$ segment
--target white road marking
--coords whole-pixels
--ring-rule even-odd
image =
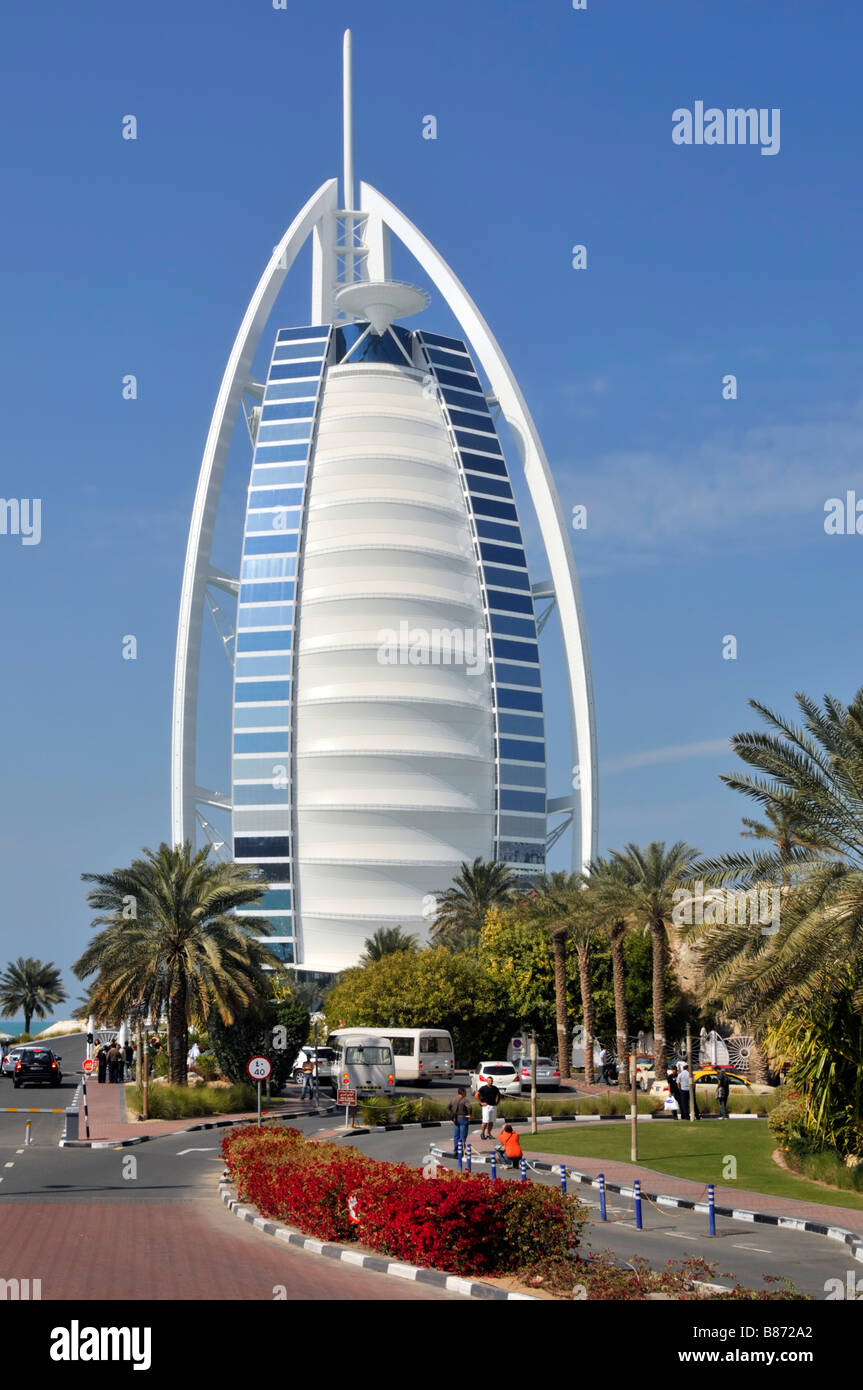
[[[16,1149],[16,1154],[23,1154],[24,1150],[22,1149],[18,1149],[17,1151]]]
[[[198,1152],[209,1152],[218,1150],[218,1146],[207,1146],[209,1147],[188,1148],[178,1152],[175,1156],[182,1156],[189,1153]]]
[[[14,1162],[8,1162],[4,1165],[6,1168],[10,1168],[14,1166]]]
[[[742,1244],[735,1244],[733,1248],[756,1251],[761,1253],[774,1254],[771,1250],[765,1248]]]
[[[671,1237],[697,1242],[699,1238],[671,1231],[665,1233]]]

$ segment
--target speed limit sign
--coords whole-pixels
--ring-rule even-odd
[[[268,1058],[259,1055],[251,1058],[247,1065],[247,1071],[252,1080],[260,1082],[266,1080],[271,1076],[272,1070],[272,1065]]]

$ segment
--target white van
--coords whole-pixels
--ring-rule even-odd
[[[332,1084],[334,1092],[341,1088],[357,1090],[358,1096],[380,1095],[391,1096],[395,1089],[395,1073],[392,1047],[388,1038],[363,1030],[339,1030],[338,1035],[331,1035],[327,1045],[336,1048],[337,1060],[333,1068]]]
[[[448,1031],[434,1028],[387,1028],[369,1030],[389,1040],[393,1049],[396,1081],[400,1084],[422,1085],[435,1079],[451,1081],[454,1074],[454,1053],[451,1035]],[[326,1045],[336,1047],[341,1036],[357,1030],[341,1029],[329,1035]]]

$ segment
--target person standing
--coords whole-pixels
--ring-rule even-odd
[[[723,1069],[719,1073],[716,1088],[716,1094],[719,1105],[719,1110],[720,1118],[724,1119],[728,1119],[727,1102],[730,1090],[730,1080],[727,1072]]]
[[[476,1098],[482,1106],[482,1118],[479,1138],[492,1140],[492,1129],[497,1117],[497,1108],[500,1098],[500,1091],[493,1083],[485,1082],[476,1093]]]
[[[97,1079],[100,1084],[106,1082],[107,1062],[107,1049],[101,1043],[96,1054],[97,1070]]]
[[[133,1066],[134,1062],[134,1049],[130,1041],[127,1041],[123,1049],[125,1066],[125,1079],[131,1082],[134,1078]]]
[[[691,1078],[686,1063],[678,1069],[677,1076],[677,1082],[679,1089],[682,1118],[688,1121],[690,1114]]]
[[[107,1059],[108,1081],[115,1084],[120,1081],[120,1059],[122,1055],[116,1039],[108,1050]]]
[[[461,1142],[463,1151],[467,1141],[469,1120],[471,1116],[471,1104],[466,1095],[466,1088],[462,1086],[458,1088],[456,1097],[448,1102],[448,1111],[454,1127],[453,1142],[455,1152],[457,1155],[459,1142]]]
[[[668,1079],[669,1093],[671,1098],[675,1103],[676,1108],[674,1112],[675,1119],[680,1119],[681,1115],[682,1107],[681,1091],[678,1082],[678,1071],[674,1066],[668,1074]]]
[[[308,1053],[304,1053],[304,1059],[301,1069],[301,1100],[314,1100],[314,1065]]]

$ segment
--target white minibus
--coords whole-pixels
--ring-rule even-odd
[[[425,1084],[434,1079],[451,1080],[454,1074],[454,1055],[452,1039],[449,1031],[432,1028],[393,1028],[387,1027],[370,1030],[390,1041],[393,1050],[397,1083],[417,1085]],[[329,1047],[337,1046],[340,1037],[357,1030],[341,1029],[330,1034],[327,1041]]]
[[[335,1093],[340,1088],[356,1090],[359,1095],[393,1095],[396,1081],[392,1048],[389,1039],[367,1030],[352,1030],[342,1030],[328,1038],[328,1046],[335,1048],[337,1055],[333,1068],[331,1083]]]

